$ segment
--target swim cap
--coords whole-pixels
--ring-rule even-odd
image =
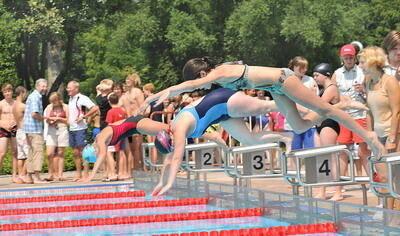
[[[333,69],[331,65],[327,63],[321,63],[316,66],[315,66],[313,71],[316,72],[320,73],[326,76],[331,77],[333,74]]]
[[[156,138],[154,142],[155,146],[160,153],[165,154],[171,153],[173,150],[172,142],[170,134],[163,130],[156,135]]]
[[[87,145],[86,145],[82,151],[82,156],[87,162],[91,163],[95,163],[97,159],[96,151],[94,146],[89,144]]]

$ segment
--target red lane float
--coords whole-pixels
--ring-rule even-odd
[[[265,213],[263,208],[252,208],[248,209],[242,209],[226,210],[202,212],[186,213],[180,213],[156,215],[129,216],[127,217],[100,218],[90,219],[83,219],[59,221],[41,222],[5,224],[0,225],[0,231],[30,230],[35,229],[65,228],[70,227],[79,227],[103,225],[132,224],[156,222],[179,221],[210,219],[229,218],[240,217],[261,216]]]
[[[98,193],[82,194],[70,195],[48,196],[33,197],[21,198],[10,198],[0,199],[0,204],[8,204],[20,203],[43,202],[65,201],[78,200],[98,199],[107,198],[112,198],[135,197],[143,197],[147,194],[143,191],[128,191],[126,192],[118,192]]]
[[[256,236],[270,236],[274,235],[278,236],[295,235],[311,234],[330,233],[337,233],[337,227],[335,223],[318,223],[316,224],[300,225],[296,225],[273,227],[259,228],[241,229],[214,231],[193,232],[187,233],[179,233],[156,235],[152,236],[167,236],[165,235],[174,236],[249,236],[247,235]]]
[[[191,198],[189,199],[179,199],[167,200],[151,201],[133,202],[102,204],[78,205],[69,206],[51,207],[32,208],[18,209],[14,209],[0,210],[0,216],[18,215],[33,214],[57,213],[64,212],[76,212],[87,211],[110,210],[125,209],[142,208],[165,207],[179,206],[198,205],[204,205],[208,204],[208,198]]]

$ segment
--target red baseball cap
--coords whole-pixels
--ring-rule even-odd
[[[354,46],[350,44],[349,44],[342,46],[342,47],[340,51],[340,56],[351,55],[356,55],[356,50]]]

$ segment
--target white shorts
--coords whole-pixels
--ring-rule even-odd
[[[66,147],[70,146],[69,145],[69,132],[67,127],[65,126],[60,127],[58,128],[51,126],[49,126],[47,132],[47,134],[45,138],[46,146]]]
[[[18,129],[16,133],[17,149],[17,159],[19,160],[23,160],[27,159],[29,147],[27,140],[26,134],[23,131],[22,133],[22,129]]]

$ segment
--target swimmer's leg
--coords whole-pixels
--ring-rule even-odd
[[[172,154],[167,154],[165,155],[164,156],[164,161],[163,166],[161,170],[161,175],[158,183],[154,188],[151,195],[153,196],[157,196],[161,189],[167,184],[169,176],[171,161]]]
[[[274,142],[281,142],[285,143],[286,148],[287,152],[291,152],[291,146],[293,135],[291,132],[270,132],[266,131],[256,132],[250,132],[246,125],[245,121],[240,118],[232,118],[225,121],[220,122],[221,126],[233,137],[242,143],[246,145],[252,145],[269,143]]]
[[[303,85],[300,80],[294,77],[288,77],[285,81],[282,87],[282,90],[285,94],[288,97],[294,102],[298,103],[316,112],[323,117],[328,117],[332,119],[345,126],[354,132],[366,141],[370,146],[373,153],[376,158],[380,158],[382,154],[387,153],[384,147],[379,141],[375,133],[373,132],[369,132],[357,124],[352,117],[345,112],[331,105],[323,100]],[[292,105],[286,100],[284,107],[287,109],[293,109],[293,103]],[[279,107],[278,101],[276,101],[278,105]]]
[[[268,113],[274,111],[279,110],[274,101],[261,100],[257,98],[247,95],[242,92],[237,92],[231,96],[227,102],[228,110],[228,114],[234,118],[260,115],[264,115]]]
[[[144,118],[139,121],[136,128],[139,133],[142,134],[154,135],[158,134],[161,130],[167,130],[169,127],[169,125],[161,122],[155,121],[152,120],[148,118]]]

